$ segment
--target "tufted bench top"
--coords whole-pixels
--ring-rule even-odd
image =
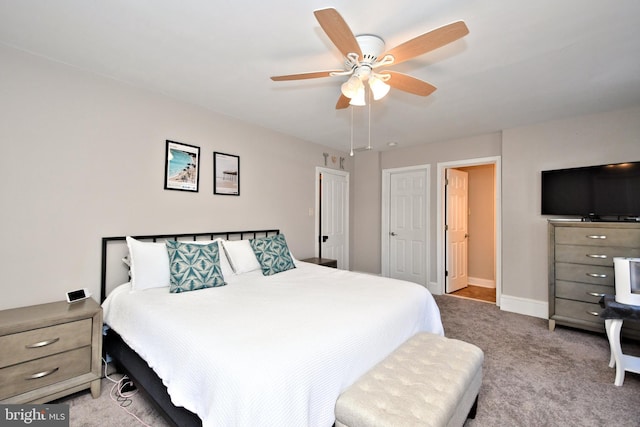
[[[419,333],[403,344],[389,356],[358,380],[341,395],[336,404],[336,426],[356,427],[371,426],[433,426],[462,425],[477,396],[481,383],[484,354],[477,346],[465,342],[428,333]]]

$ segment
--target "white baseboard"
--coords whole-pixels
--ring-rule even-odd
[[[471,285],[488,288],[494,288],[495,290],[496,286],[495,281],[490,279],[484,279],[480,278],[468,277],[468,284]]]
[[[547,302],[518,297],[506,295],[502,294],[500,300],[500,309],[505,311],[532,316],[544,319],[548,319],[548,304]]]
[[[441,295],[443,294],[443,290],[441,289],[440,288],[437,282],[428,282],[427,286],[426,286],[430,293],[434,295]]]

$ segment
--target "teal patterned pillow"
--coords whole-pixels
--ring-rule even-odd
[[[295,266],[285,239],[283,233],[278,235],[262,238],[254,239],[250,239],[250,244],[261,266],[263,275],[271,275],[291,269],[295,268]]]
[[[218,287],[226,284],[222,275],[219,259],[219,251],[217,242],[205,245],[167,240],[166,243],[169,257],[170,269],[170,293],[177,293],[212,287]]]

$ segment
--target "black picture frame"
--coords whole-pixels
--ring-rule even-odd
[[[199,171],[200,149],[199,147],[174,141],[166,140],[165,170],[164,189],[171,190],[199,192]]]
[[[218,152],[213,152],[213,159],[214,169],[213,180],[214,194],[219,195],[223,195],[240,196],[240,156]]]

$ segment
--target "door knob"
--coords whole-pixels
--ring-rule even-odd
[[[396,236],[397,234],[394,232],[393,232],[388,233],[392,236]]]
[[[329,237],[330,236],[324,235],[322,237],[322,241],[323,243],[327,241]]]

